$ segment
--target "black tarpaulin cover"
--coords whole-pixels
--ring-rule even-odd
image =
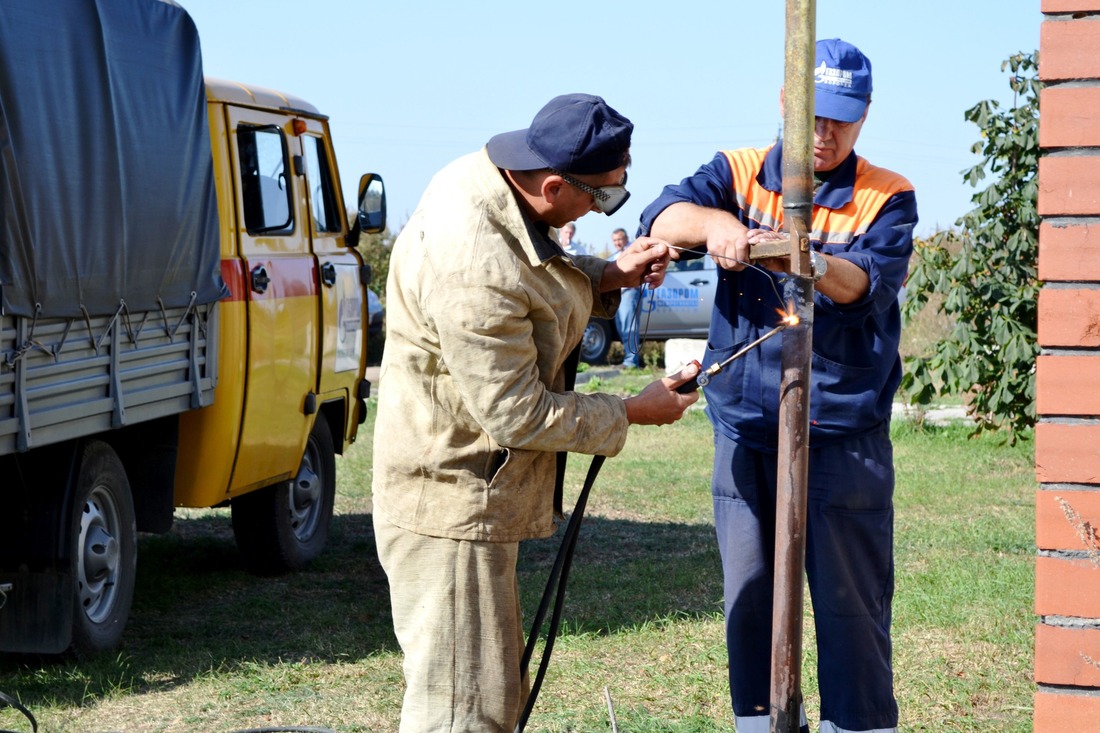
[[[0,11],[0,302],[4,314],[50,317],[111,314],[124,302],[130,313],[189,304],[194,291],[200,304],[211,302],[228,294],[220,275],[217,211],[199,40],[192,20],[180,6],[163,0],[1,0]]]

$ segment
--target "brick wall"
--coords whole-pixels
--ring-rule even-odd
[[[1035,609],[1040,618],[1035,637],[1035,733],[1100,730],[1100,387],[1096,386],[1100,371],[1100,0],[1040,0],[1044,16],[1040,36],[1040,77],[1047,85],[1041,94],[1039,187],[1038,210],[1043,219],[1039,235],[1039,277],[1045,282],[1039,297],[1038,338],[1042,351],[1037,364],[1036,474],[1040,484],[1036,498],[1036,566]]]

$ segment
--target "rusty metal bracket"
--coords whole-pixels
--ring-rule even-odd
[[[787,238],[770,241],[761,242],[751,245],[749,259],[752,261],[777,257],[785,257],[791,254],[790,238],[786,237]]]
[[[751,245],[749,258],[752,261],[777,257],[786,257],[792,254],[791,244],[789,235],[781,239],[761,242]],[[810,248],[809,239],[802,237],[799,242],[799,252],[808,252]]]

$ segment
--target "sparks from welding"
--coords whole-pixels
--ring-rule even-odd
[[[786,326],[795,326],[799,324],[800,320],[799,316],[795,313],[795,309],[793,303],[788,303],[786,310],[777,308],[776,311],[781,318],[782,323]]]

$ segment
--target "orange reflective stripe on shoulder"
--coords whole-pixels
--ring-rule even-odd
[[[875,166],[858,156],[853,199],[840,209],[830,209],[815,205],[812,238],[825,244],[844,245],[865,233],[889,199],[899,193],[913,190],[913,186],[904,177],[889,170]]]
[[[836,210],[815,204],[811,238],[822,243],[844,245],[866,232],[888,200],[898,193],[914,190],[912,184],[902,176],[886,169],[875,166],[858,155],[853,199]],[[759,227],[780,231],[783,227],[783,207],[782,196],[766,189],[756,180],[771,147],[722,151],[731,168],[731,185],[737,204],[744,214]]]
[[[729,163],[732,173],[731,185],[738,205],[745,214],[760,227],[780,231],[782,227],[782,199],[758,184],[756,178],[770,149],[771,148],[748,148],[723,152]]]

